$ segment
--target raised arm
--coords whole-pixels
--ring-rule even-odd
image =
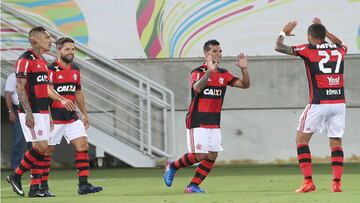
[[[236,65],[241,69],[242,77],[242,79],[237,80],[234,85],[234,87],[236,87],[246,89],[250,87],[250,79],[248,71],[248,66],[247,57],[244,53],[240,53],[238,56],[238,61]]]
[[[206,86],[209,78],[210,78],[211,74],[211,72],[215,70],[216,68],[215,64],[213,64],[213,61],[211,56],[210,51],[209,51],[206,56],[206,60],[205,65],[207,65],[208,68],[202,78],[197,81],[193,86],[194,90],[198,93],[202,91]]]
[[[346,46],[346,45],[343,41],[333,34],[328,31],[328,29],[326,29],[326,36],[332,43],[337,44],[344,46]],[[313,19],[313,23],[316,24],[322,24],[321,20],[319,19],[321,18],[317,18],[317,17]]]
[[[285,25],[276,40],[275,52],[276,51],[286,54],[291,55],[295,55],[291,46],[288,46],[283,43],[285,35],[286,36],[294,36],[294,34],[291,34],[292,30],[296,27],[297,23],[296,21],[291,21],[286,25]]]

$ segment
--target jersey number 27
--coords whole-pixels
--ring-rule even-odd
[[[330,55],[325,51],[318,51],[318,55],[320,56],[324,56],[324,58],[320,60],[319,65],[319,69],[324,73],[332,73],[332,68],[325,67],[324,64],[328,62],[330,58]],[[337,50],[332,50],[331,52],[331,56],[337,56],[337,59],[335,71],[334,73],[339,73],[340,67],[342,56],[342,54]]]

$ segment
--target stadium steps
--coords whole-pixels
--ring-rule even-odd
[[[96,147],[108,153],[135,167],[153,167],[157,158],[168,158],[173,156],[175,152],[175,126],[174,95],[172,91],[152,80],[143,76],[128,68],[89,49],[86,45],[76,41],[75,45],[78,52],[75,58],[75,62],[79,65],[81,70],[82,88],[86,96],[86,103],[92,128],[88,131],[89,137],[89,142]],[[9,33],[1,33],[4,38],[10,42],[4,48],[9,48],[9,51],[3,51],[1,56],[2,66],[2,80],[8,73],[3,73],[3,69],[7,69],[9,72],[13,71],[15,61],[22,52],[29,46],[26,42],[27,37],[27,33],[31,27],[40,26],[46,27],[51,35],[56,39],[66,36],[64,33],[60,33],[57,28],[47,26],[28,16],[13,4],[1,2],[2,15],[1,22],[9,30]],[[52,61],[57,51],[53,48],[50,53],[45,55],[47,60]],[[18,35],[12,35],[15,31]]]

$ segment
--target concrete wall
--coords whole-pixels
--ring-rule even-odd
[[[295,161],[296,151],[294,143],[297,121],[304,107],[308,101],[308,89],[304,66],[302,61],[294,57],[279,56],[275,57],[249,57],[249,69],[251,80],[251,89],[241,90],[229,87],[226,94],[222,117],[222,128],[224,152],[219,155],[219,161],[224,163],[243,161],[248,161],[264,163],[269,162],[284,162]],[[190,100],[189,79],[190,71],[202,63],[202,58],[191,58],[187,59],[175,59],[151,60],[147,59],[117,60],[122,64],[169,88],[175,92],[176,114],[176,155],[171,159],[176,159],[186,151],[185,122],[185,116]],[[360,152],[360,128],[359,124],[360,118],[360,68],[360,55],[348,55],[345,61],[345,71],[347,106],[347,119],[344,143],[345,155],[348,160],[359,160]],[[323,159],[330,155],[326,135],[315,135],[311,143],[311,149],[314,156]],[[236,75],[241,74],[235,65],[236,57],[223,58],[222,67],[226,68]],[[66,154],[72,156],[72,146],[66,145],[58,147],[56,154]],[[2,127],[2,144],[10,144],[10,134]],[[72,161],[66,161],[58,157],[56,159],[66,165],[72,166]],[[2,63],[2,68],[11,69],[7,64]],[[10,154],[3,151],[8,148],[3,145],[2,154]]]
[[[241,90],[229,87],[226,94],[222,115],[222,128],[224,152],[220,154],[219,161],[226,162],[242,161],[267,162],[283,162],[296,161],[295,135],[298,119],[308,100],[308,88],[304,65],[301,59],[295,57],[281,56],[249,57],[249,69],[251,80],[251,89]],[[190,99],[189,81],[190,71],[202,63],[202,58],[189,58],[191,59],[153,60],[146,59],[136,60],[118,60],[118,62],[166,86],[175,92],[176,114],[176,155],[171,159],[176,159],[187,151],[184,120]],[[347,55],[345,62],[346,97],[347,101],[346,132],[344,142],[345,155],[348,160],[360,155],[360,137],[358,133],[360,129],[358,124],[360,120],[360,69],[360,55]],[[315,135],[310,146],[314,156],[323,159],[330,155],[328,147],[328,142],[325,135]],[[241,74],[235,64],[237,58],[229,57],[222,60],[221,66],[229,70],[236,75]]]

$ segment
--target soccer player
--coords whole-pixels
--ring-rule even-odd
[[[90,193],[100,192],[103,188],[101,187],[94,186],[88,182],[89,170],[89,165],[88,144],[87,135],[85,131],[89,126],[88,114],[86,109],[84,95],[81,88],[80,77],[80,70],[73,62],[75,50],[74,41],[70,38],[65,37],[59,39],[55,42],[58,55],[58,59],[56,61],[49,65],[49,78],[50,88],[54,90],[62,96],[74,102],[76,102],[83,116],[82,121],[78,118],[77,112],[75,110],[68,111],[61,102],[56,101],[52,101],[51,106],[51,113],[54,124],[54,128],[50,135],[49,144],[46,154],[50,157],[47,161],[47,167],[42,177],[41,188],[48,190],[49,189],[47,180],[50,170],[50,158],[54,151],[56,144],[60,144],[63,136],[67,139],[66,140],[74,146],[76,151],[75,158],[75,163],[78,173],[79,185],[78,190],[78,194],[83,195]]]
[[[313,24],[309,26],[307,32],[308,44],[293,46],[287,46],[283,44],[284,37],[294,35],[291,33],[298,23],[296,21],[292,21],[285,25],[276,40],[276,51],[290,55],[299,56],[304,59],[309,86],[310,100],[299,120],[296,139],[298,159],[301,170],[304,176],[304,180],[303,185],[295,191],[302,193],[315,191],[316,188],[312,179],[312,168],[311,155],[309,147],[309,142],[312,136],[316,132],[325,132],[329,138],[331,151],[331,162],[333,174],[332,187],[332,192],[342,192],[341,187],[341,178],[343,171],[343,162],[344,158],[342,146],[342,138],[344,133],[345,123],[345,110],[346,112],[344,89],[344,56],[347,51],[347,46],[337,37],[326,29],[321,23],[320,18],[314,18]],[[332,43],[325,42],[326,36]]]
[[[19,118],[24,136],[27,142],[32,142],[32,148],[26,151],[20,165],[16,168],[14,172],[7,176],[7,180],[17,194],[24,197],[24,192],[21,183],[21,176],[27,171],[31,169],[31,176],[32,178],[28,197],[46,197],[47,195],[42,192],[39,187],[43,164],[45,157],[45,152],[47,148],[50,131],[49,103],[48,86],[48,74],[46,61],[42,58],[42,54],[50,49],[52,41],[48,31],[42,27],[35,27],[30,30],[28,38],[32,48],[28,50],[21,55],[16,63],[16,87],[20,103],[19,110]],[[55,93],[54,99],[62,103],[70,110],[75,108],[75,104]]]
[[[247,58],[242,52],[238,57],[237,65],[240,69],[242,73],[242,79],[236,77],[225,69],[219,67],[222,55],[222,50],[220,44],[217,40],[209,40],[204,44],[203,49],[205,57],[205,63],[191,72],[191,90],[192,98],[186,118],[187,137],[188,153],[184,154],[180,159],[171,163],[167,163],[164,179],[166,185],[170,188],[177,170],[194,164],[200,162],[196,169],[196,172],[190,183],[185,190],[186,193],[201,193],[205,192],[199,186],[209,173],[213,167],[219,151],[223,150],[221,143],[220,118],[223,101],[227,85],[245,89],[250,87],[250,83],[249,74],[247,68]]]

